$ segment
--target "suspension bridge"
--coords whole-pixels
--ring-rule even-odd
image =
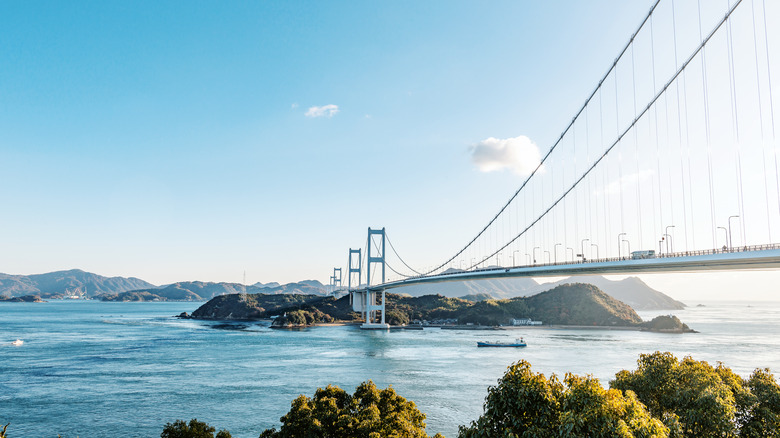
[[[334,268],[330,286],[349,292],[354,309],[365,316],[364,328],[384,328],[385,291],[414,284],[519,277],[773,269],[780,267],[780,246],[772,239],[780,233],[780,177],[772,76],[780,62],[780,5],[762,0],[726,0],[720,3],[697,0],[657,0],[561,134],[534,163],[517,190],[477,234],[440,264],[424,268],[411,266],[398,254],[385,229],[369,229],[365,247],[350,250],[344,286],[341,268]]]

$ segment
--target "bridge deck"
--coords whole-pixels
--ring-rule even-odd
[[[724,251],[719,250],[679,253],[645,259],[616,258],[574,263],[568,262],[530,266],[508,267],[499,267],[467,271],[459,271],[431,276],[412,277],[407,279],[372,286],[370,290],[385,290],[418,284],[518,277],[540,277],[580,275],[625,274],[647,273],[712,271],[780,269],[780,245],[765,245]]]

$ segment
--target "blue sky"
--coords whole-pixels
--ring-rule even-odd
[[[433,265],[465,243],[516,189],[523,178],[511,171],[483,172],[471,161],[471,147],[488,138],[504,139],[525,135],[545,151],[574,114],[649,9],[651,2],[396,1],[392,2],[70,2],[17,1],[0,3],[0,160],[0,190],[6,209],[0,220],[0,272],[28,274],[76,267],[105,275],[136,276],[157,284],[188,280],[240,282],[245,270],[248,283],[316,278],[326,282],[333,266],[345,266],[348,248],[363,246],[367,227],[387,227],[395,245],[416,263]]]

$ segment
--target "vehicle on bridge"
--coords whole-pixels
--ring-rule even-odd
[[[631,253],[631,259],[637,260],[638,259],[648,259],[655,258],[655,251],[653,250],[646,250],[642,251],[635,251]]]

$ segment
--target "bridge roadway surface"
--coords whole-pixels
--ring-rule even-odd
[[[414,277],[371,286],[369,290],[376,291],[387,290],[411,285],[446,282],[521,277],[540,277],[582,275],[624,274],[678,272],[722,271],[735,270],[768,270],[780,268],[780,245],[763,245],[757,246],[736,248],[729,250],[694,251],[658,256],[654,258],[640,259],[620,258],[596,260],[583,262],[564,262],[529,266],[509,267],[493,267],[467,271],[457,270],[440,275]]]

